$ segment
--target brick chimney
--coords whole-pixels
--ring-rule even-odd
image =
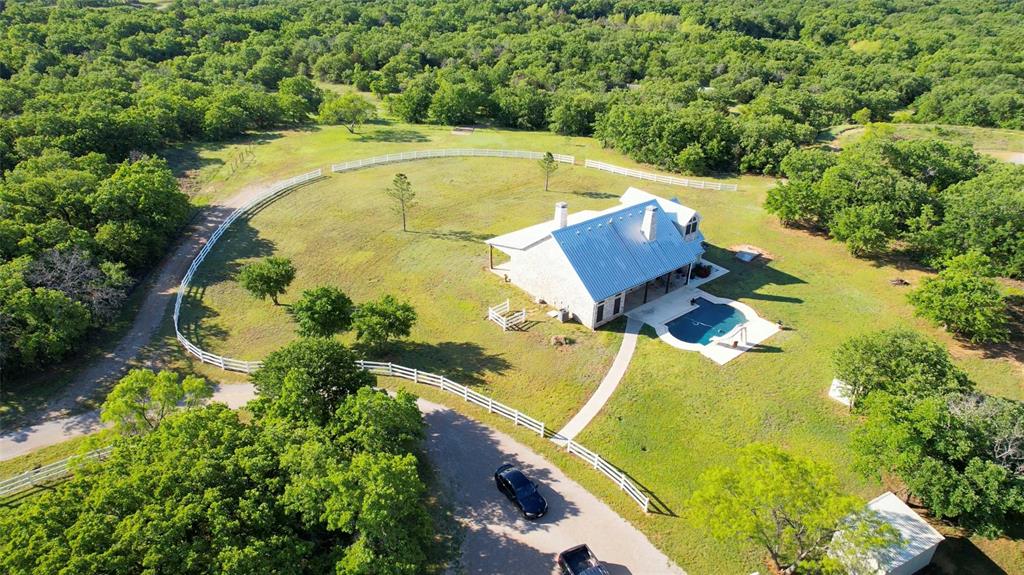
[[[567,202],[556,202],[555,207],[554,221],[555,223],[556,229],[559,229],[567,227],[568,211]]]
[[[645,208],[641,228],[641,232],[647,241],[654,241],[656,234],[656,225],[655,214],[657,210],[657,207],[650,205]]]

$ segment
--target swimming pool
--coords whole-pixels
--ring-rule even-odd
[[[669,334],[684,342],[705,345],[709,343],[712,337],[724,335],[738,325],[744,323],[745,317],[741,311],[731,306],[724,304],[713,303],[702,297],[697,297],[695,303],[697,307],[691,311],[666,323]]]

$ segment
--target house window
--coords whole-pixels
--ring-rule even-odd
[[[622,302],[621,296],[616,296],[615,301],[614,299],[613,314],[611,315],[615,316],[621,312],[621,300]]]
[[[685,235],[689,236],[697,231],[698,227],[698,220],[697,216],[694,216],[685,227]]]
[[[603,302],[597,306],[595,324],[601,322],[604,317],[604,304]]]

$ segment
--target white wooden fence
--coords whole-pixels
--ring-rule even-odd
[[[524,322],[526,318],[526,310],[524,309],[515,312],[509,313],[510,305],[508,298],[504,303],[488,308],[488,319],[498,324],[505,331],[514,326]]]
[[[442,376],[387,362],[357,360],[357,366],[375,375],[400,378],[440,389],[510,420],[517,426],[522,426],[566,448],[567,452],[580,458],[609,478],[647,512],[650,504],[650,498],[630,480],[626,474],[577,442],[550,432],[544,423],[522,412]],[[64,479],[73,471],[72,462],[83,459],[103,459],[112,450],[110,445],[79,456],[73,456],[47,465],[0,482],[0,498],[40,485]]]
[[[29,471],[13,477],[0,481],[0,498],[10,495],[38,486],[62,480],[72,473],[74,468],[73,463],[91,459],[104,459],[110,452],[113,447],[107,446],[89,452],[85,454],[72,456]]]
[[[280,196],[295,188],[323,177],[322,170],[318,169],[277,183],[260,195],[234,211],[220,224],[194,259],[179,286],[173,312],[173,322],[177,339],[187,351],[205,363],[213,364],[225,370],[249,373],[259,368],[261,361],[245,361],[221,356],[207,352],[189,341],[180,330],[179,321],[181,305],[196,271],[223,234],[236,220],[252,210],[265,205]]]
[[[556,434],[549,434],[544,423],[475,391],[441,376],[390,363],[367,361],[356,361],[360,367],[376,375],[401,378],[428,385],[438,388],[462,398],[466,401],[485,408],[491,413],[496,413],[512,421],[518,426],[524,426],[544,437],[548,436],[551,441],[566,448],[567,452],[580,458],[608,477],[647,512],[650,505],[650,497],[634,484],[625,473],[603,459],[596,453],[587,449],[573,440],[564,438]]]
[[[514,150],[470,149],[447,149],[414,151],[390,154],[336,164],[331,167],[332,172],[344,172],[367,167],[423,159],[450,157],[490,157],[513,158],[541,160],[546,153],[529,151]],[[574,156],[559,154],[552,154],[555,161],[560,163],[575,164]]]
[[[315,170],[278,183],[231,214],[217,228],[195,258],[179,285],[173,313],[174,326],[177,339],[186,350],[201,361],[231,371],[251,373],[262,365],[262,361],[246,361],[212,354],[189,341],[180,330],[179,323],[181,305],[196,271],[223,234],[234,221],[251,211],[263,206],[295,188],[323,177],[322,170]],[[509,419],[543,436],[548,433],[544,423],[442,376],[388,363],[359,361],[360,367],[375,374],[402,378],[437,387]],[[473,156],[539,159],[545,155],[539,152],[475,149],[446,149],[442,150],[400,153],[333,165],[332,172],[343,172],[368,166],[436,157]],[[647,512],[649,508],[650,498],[634,485],[627,475],[577,443],[553,434],[550,438],[553,442],[565,446],[568,452],[581,458],[610,478]],[[3,482],[0,486],[17,481],[29,481],[14,491],[26,488],[32,482],[22,475]],[[552,154],[557,162],[572,163],[576,160],[571,156]],[[67,460],[62,473],[67,474]]]
[[[683,178],[658,174],[631,169],[593,160],[588,159],[583,163],[586,167],[651,181],[673,185],[704,189],[734,191],[738,189],[737,185]]]

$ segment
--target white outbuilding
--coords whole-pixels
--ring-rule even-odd
[[[704,252],[699,213],[675,201],[664,199],[631,186],[620,198],[618,205],[602,211],[583,211],[570,214],[566,202],[558,202],[551,220],[490,239],[487,244],[509,256],[509,261],[497,266],[491,268],[534,297],[566,312],[588,327],[594,328],[620,317],[628,310],[689,283],[691,272],[701,259]]]
[[[886,492],[868,503],[868,509],[878,514],[882,520],[892,526],[901,535],[901,542],[896,545],[871,552],[869,557],[860,556],[856,560],[846,561],[847,565],[858,565],[867,566],[867,571],[862,568],[851,568],[851,572],[860,575],[910,575],[923,569],[929,565],[938,546],[945,538],[892,492]],[[832,554],[843,560],[835,543],[842,538],[840,532],[833,540]]]

